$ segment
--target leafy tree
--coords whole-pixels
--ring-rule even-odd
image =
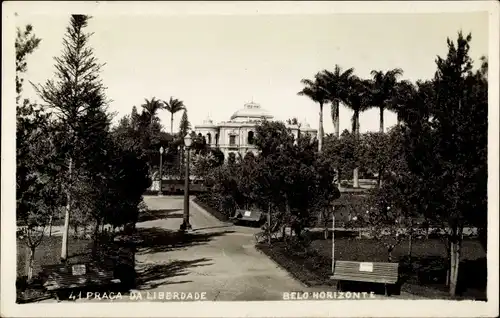
[[[333,72],[326,70],[323,71],[324,80],[326,83],[326,88],[328,95],[327,99],[331,104],[331,111],[332,121],[334,125],[335,131],[335,135],[338,139],[340,136],[339,111],[340,103],[344,103],[347,95],[349,84],[354,73],[354,69],[350,68],[344,71],[342,69],[339,65],[335,65],[334,71]]]
[[[191,128],[191,125],[188,119],[187,110],[188,109],[184,109],[183,115],[182,115],[179,127],[179,132],[180,138],[184,138],[184,137]]]
[[[164,101],[164,107],[171,115],[171,134],[173,134],[173,118],[174,114],[180,111],[185,109],[183,102],[179,100],[172,97],[171,96],[169,101]]]
[[[300,125],[298,119],[295,117],[291,118],[290,118],[286,120],[286,123],[289,125]]]
[[[417,92],[417,88],[414,84],[409,81],[404,80],[406,81],[396,82],[395,93],[392,98],[392,99],[389,103],[390,109],[396,112],[397,118],[397,125],[399,126],[403,120],[404,115],[405,111],[405,107],[409,104]]]
[[[389,138],[388,134],[380,133],[373,133],[369,132],[361,135],[360,144],[360,149],[362,152],[362,158],[363,166],[367,169],[374,172],[378,172],[378,187],[382,186],[381,185],[383,172],[384,173],[389,165],[392,153],[388,150],[392,150],[389,145]]]
[[[42,109],[25,98],[21,104],[23,81],[22,75],[27,71],[27,56],[33,53],[42,41],[34,35],[32,25],[26,25],[24,33],[18,28],[15,44],[16,54],[16,150],[16,217],[18,225],[22,225],[22,230],[18,233],[28,248],[29,253],[26,271],[28,283],[33,279],[33,269],[36,249],[43,240],[47,224],[50,226],[52,218],[60,201],[57,168],[54,163],[58,160],[58,154],[54,150],[54,131],[50,121],[50,114],[44,113]]]
[[[425,216],[437,223],[442,223],[448,234],[450,266],[449,274],[450,294],[455,295],[456,291],[463,229],[466,225],[486,228],[487,158],[487,148],[488,102],[487,95],[488,85],[483,68],[473,72],[471,59],[468,54],[471,38],[470,34],[466,36],[459,32],[456,44],[448,38],[448,55],[444,58],[438,57],[436,61],[437,69],[432,84],[426,85],[420,84],[419,91],[408,112],[408,118],[414,118],[420,114],[424,114],[414,121],[407,120],[404,143],[406,150],[408,167],[411,172],[422,184],[419,195],[427,200],[428,208],[424,210]],[[429,101],[426,105],[421,105],[425,101]]]
[[[48,109],[53,111],[65,133],[65,137],[60,148],[61,152],[67,154],[65,159],[67,170],[64,186],[66,195],[66,206],[61,259],[66,261],[68,249],[68,231],[71,211],[73,206],[72,194],[76,182],[74,172],[85,161],[85,157],[93,155],[84,144],[84,137],[88,138],[93,131],[102,129],[101,121],[97,122],[95,126],[92,120],[99,116],[104,116],[107,102],[104,92],[104,87],[99,78],[99,74],[102,65],[97,62],[92,49],[88,44],[90,34],[84,32],[89,20],[88,16],[75,14],[71,16],[70,22],[63,40],[63,51],[61,57],[55,57],[56,78],[49,80],[43,85],[36,85],[35,88],[41,99],[45,102]]]
[[[398,77],[403,74],[403,69],[397,68],[385,72],[381,71],[373,70],[371,73],[373,78],[372,104],[379,108],[380,112],[380,132],[383,133],[384,131],[384,109],[391,109],[392,104],[391,102],[397,94],[397,83]]]
[[[27,71],[27,63],[26,59],[28,55],[32,54],[39,45],[42,39],[37,38],[33,33],[33,26],[28,24],[23,32],[20,28],[17,28],[17,34],[15,42],[16,62],[16,104],[19,105],[24,80],[21,75]]]
[[[306,79],[302,79],[301,82],[305,87],[297,94],[300,96],[306,96],[316,103],[318,103],[320,108],[319,115],[319,120],[318,143],[318,151],[321,151],[322,148],[324,131],[323,124],[323,108],[324,104],[328,102],[328,96],[327,91],[325,88],[326,84],[324,76],[320,73],[318,73],[314,76],[314,80]]]

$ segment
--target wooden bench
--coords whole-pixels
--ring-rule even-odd
[[[263,219],[264,213],[263,213],[259,211],[254,211],[237,209],[235,215],[231,218],[230,219],[237,222],[238,221],[243,221],[256,223],[260,223]]]
[[[384,284],[385,294],[388,296],[387,285],[393,285],[398,282],[399,274],[399,263],[368,262],[340,261],[335,261],[333,272],[331,279],[338,281],[337,289],[341,289],[340,281],[346,281],[367,282]]]
[[[81,289],[86,287],[95,286],[103,287],[121,283],[120,279],[114,278],[114,270],[106,269],[93,263],[86,263],[84,264],[58,264],[42,266],[42,271],[43,275],[46,279],[43,285],[47,291],[52,292],[58,301],[59,301],[66,292],[77,289]]]

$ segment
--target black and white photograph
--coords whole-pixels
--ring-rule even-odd
[[[499,4],[493,1],[405,2],[272,2],[119,2],[39,2],[5,1],[2,12],[2,317],[63,317],[122,316],[147,317],[277,317],[498,316],[498,94]]]

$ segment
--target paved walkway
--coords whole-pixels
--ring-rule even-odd
[[[183,197],[165,197],[147,196],[145,201],[150,211],[141,215],[137,227],[140,239],[135,257],[138,276],[138,288],[132,291],[133,295],[141,294],[142,299],[163,297],[167,294],[182,293],[204,293],[206,301],[217,300],[221,301],[282,300],[285,292],[330,292],[329,288],[306,288],[262,253],[255,249],[254,234],[260,229],[256,228],[235,226],[231,223],[225,223],[218,220],[194,203],[190,202],[190,213],[193,230],[188,236],[182,236],[176,232],[182,222],[183,206]],[[98,302],[98,299],[82,299],[82,301]],[[130,296],[124,296],[121,301],[130,301]],[[53,302],[56,300],[46,300],[43,302]],[[407,299],[410,295],[401,295]]]
[[[253,236],[260,229],[234,226],[230,223],[224,223],[218,220],[195,204],[191,202],[190,207],[190,221],[193,227],[192,240],[184,245],[160,248],[148,247],[136,253],[136,269],[144,282],[140,289],[151,293],[156,292],[206,292],[207,300],[281,300],[284,292],[305,290],[303,286],[292,278],[267,257],[255,249]],[[150,210],[151,218],[160,214],[161,218],[144,221],[138,224],[138,230],[161,236],[161,231],[177,230],[182,222],[183,197],[146,197],[145,200]],[[156,273],[146,279],[147,273]]]

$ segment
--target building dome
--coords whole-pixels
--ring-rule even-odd
[[[305,120],[304,120],[301,126],[301,130],[306,131],[315,132],[316,130],[317,129],[311,128],[311,127],[309,123]]]
[[[244,105],[244,108],[241,109],[237,111],[232,115],[230,119],[233,120],[237,119],[248,120],[248,119],[255,120],[261,120],[264,118],[268,120],[270,120],[274,118],[268,111],[262,108],[259,104],[251,102]]]
[[[197,127],[204,128],[216,128],[216,125],[214,125],[212,120],[208,115],[203,121],[203,123],[202,124],[197,126]]]

